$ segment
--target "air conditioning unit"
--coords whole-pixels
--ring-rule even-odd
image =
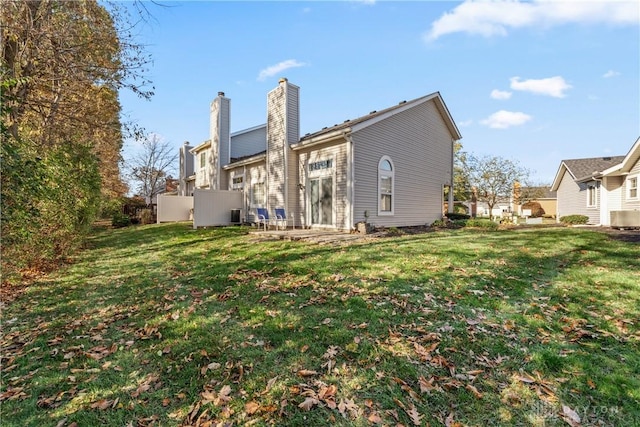
[[[625,210],[621,211],[610,211],[610,221],[611,227],[622,228],[629,228],[640,227],[640,210]]]

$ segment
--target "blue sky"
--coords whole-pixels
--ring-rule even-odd
[[[376,1],[276,2],[186,2],[162,3],[166,8],[147,3],[154,19],[138,29],[140,42],[147,44],[153,59],[150,75],[156,89],[151,101],[140,100],[130,93],[121,93],[123,113],[177,148],[186,140],[195,146],[208,139],[210,101],[222,90],[232,101],[231,126],[233,132],[266,122],[266,93],[276,86],[281,76],[300,87],[301,135],[437,91],[441,93],[462,134],[463,150],[479,155],[493,155],[515,160],[530,170],[534,183],[551,183],[562,159],[626,154],[640,134],[640,2],[600,1],[472,2],[432,1],[414,2]],[[124,159],[137,149],[134,141],[125,143]]]

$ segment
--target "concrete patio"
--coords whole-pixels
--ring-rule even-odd
[[[300,241],[308,241],[320,244],[348,244],[353,242],[376,238],[381,235],[377,233],[369,234],[351,233],[339,231],[334,231],[315,229],[298,229],[276,230],[264,230],[260,229],[250,232],[251,235],[256,237],[260,240],[277,240]]]

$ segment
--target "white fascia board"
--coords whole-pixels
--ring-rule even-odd
[[[240,166],[244,166],[255,163],[261,162],[266,160],[266,153],[262,153],[262,154],[254,156],[223,166],[222,169],[227,170],[235,169],[236,168]]]
[[[567,166],[563,160],[557,172],[551,187],[551,191],[557,191],[561,181],[563,173],[562,174],[563,170],[568,172],[575,181],[577,179],[576,178],[572,173]]]
[[[408,102],[401,107],[392,110],[388,112],[352,126],[352,131],[356,132],[381,121],[421,104],[432,100],[436,100],[436,105],[439,111],[444,114],[444,117],[448,127],[452,133],[455,140],[458,140],[462,138],[461,134],[449,112],[439,92],[434,93]]]
[[[291,144],[291,149],[295,151],[300,149],[309,147],[342,138],[351,132],[351,128],[346,128],[323,134],[318,136],[295,144]]]
[[[211,140],[208,140],[188,151],[193,154],[194,154],[202,150],[211,146]]]
[[[612,176],[624,174],[629,172],[637,161],[640,161],[640,137],[639,137],[623,160],[622,162],[603,171],[602,174],[604,176]]]

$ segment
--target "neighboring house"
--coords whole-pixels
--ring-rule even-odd
[[[557,209],[557,192],[552,190],[546,186],[520,187],[516,185],[514,188],[512,211],[522,216],[522,204],[529,202],[537,202],[545,212],[546,215],[556,215]]]
[[[557,219],[567,215],[578,214],[589,216],[589,224],[606,225],[612,225],[612,212],[629,211],[640,211],[640,201],[638,193],[638,182],[640,174],[640,137],[626,156],[618,156],[582,159],[563,160],[559,168],[551,188],[552,191],[557,191]]]
[[[429,224],[442,217],[444,188],[453,185],[453,144],[462,137],[440,94],[437,92],[351,120],[299,137],[299,87],[282,78],[278,86],[267,94],[267,123],[237,132],[230,133],[230,100],[221,91],[211,104],[210,140],[188,150],[195,158],[193,173],[180,170],[185,190],[189,176],[194,176],[193,186],[199,189],[243,191],[242,219],[251,222],[255,221],[257,207],[265,207],[272,214],[275,208],[284,208],[291,221],[298,226],[352,230],[358,222],[367,221],[377,226],[409,226]],[[183,155],[187,153],[188,144],[181,152],[181,168]]]

